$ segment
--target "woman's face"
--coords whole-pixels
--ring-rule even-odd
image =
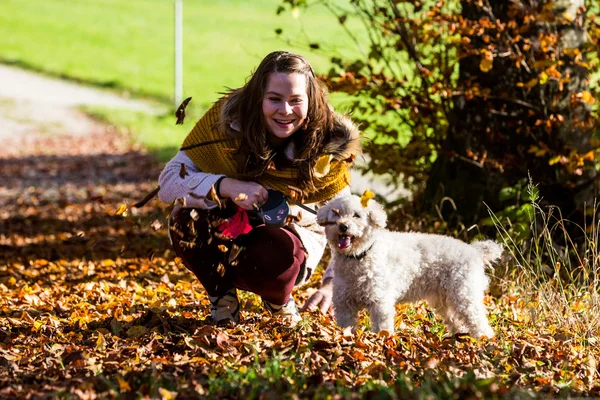
[[[262,106],[263,115],[269,132],[276,138],[284,139],[289,137],[300,128],[306,119],[308,110],[308,100],[306,75],[298,73],[289,73],[273,72],[269,76],[267,85],[263,99]]]

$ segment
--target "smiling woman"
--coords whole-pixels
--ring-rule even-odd
[[[285,139],[291,136],[306,121],[308,109],[308,97],[306,91],[307,85],[306,78],[303,74],[295,73],[289,74],[281,72],[274,72],[269,77],[266,92],[262,104],[262,110],[269,132],[273,137],[270,138],[271,142],[276,142],[283,143]]]
[[[244,87],[231,91],[213,105],[187,136],[180,151],[166,166],[159,179],[161,201],[178,204],[170,218],[170,234],[175,250],[184,263],[199,279],[209,294],[212,305],[211,317],[214,322],[239,322],[239,306],[236,289],[248,290],[261,296],[266,308],[274,314],[297,321],[301,318],[291,294],[293,287],[307,281],[323,254],[325,243],[313,217],[303,216],[293,205],[288,222],[282,227],[268,226],[249,220],[247,210],[259,209],[277,191],[304,204],[323,203],[338,195],[349,194],[349,168],[360,147],[358,130],[347,117],[336,114],[328,103],[327,92],[304,57],[293,53],[277,51],[267,55]],[[329,282],[321,289],[313,300],[324,312],[328,309],[331,301]]]

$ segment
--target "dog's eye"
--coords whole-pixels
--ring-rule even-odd
[[[356,218],[361,218],[361,215],[358,213],[354,213],[353,217]]]

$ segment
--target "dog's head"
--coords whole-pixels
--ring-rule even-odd
[[[386,226],[387,216],[382,206],[373,200],[368,201],[366,208],[362,206],[360,197],[353,195],[333,199],[318,211],[317,216],[317,222],[325,228],[326,235],[332,250],[347,255],[356,255],[361,253],[372,245],[371,235],[375,230],[384,228]]]

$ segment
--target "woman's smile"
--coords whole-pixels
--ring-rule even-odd
[[[285,139],[289,137],[299,129],[305,121],[308,111],[308,97],[306,89],[307,82],[304,74],[294,73],[281,73],[277,72],[269,75],[267,86],[263,100],[262,109],[264,118],[268,129],[275,139]]]

